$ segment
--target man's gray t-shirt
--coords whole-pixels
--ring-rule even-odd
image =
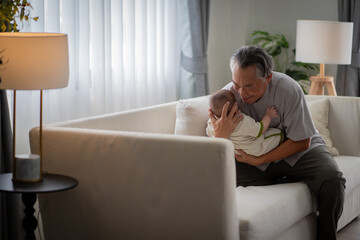
[[[265,92],[261,99],[252,104],[247,104],[243,102],[238,92],[232,87],[233,83],[232,82],[226,85],[223,89],[231,90],[235,95],[239,108],[243,113],[252,117],[257,121],[261,121],[269,106],[275,106],[278,112],[278,117],[272,119],[269,127],[281,129],[285,133],[285,137],[294,141],[305,140],[303,139],[311,138],[311,145],[307,150],[300,152],[283,159],[292,166],[308,151],[320,145],[326,145],[323,139],[315,128],[307,105],[303,91],[297,82],[285,74],[273,72],[272,78],[269,83]],[[259,166],[259,169],[264,171],[270,163]]]

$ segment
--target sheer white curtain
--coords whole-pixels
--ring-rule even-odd
[[[135,108],[171,101],[178,99],[178,90],[180,74],[181,44],[178,4],[177,0],[35,0],[31,1],[33,7],[32,16],[39,16],[39,22],[24,23],[21,32],[59,32],[68,34],[70,71],[69,87],[62,89],[44,91],[44,124],[100,114]],[[17,154],[29,152],[28,139],[28,130],[39,125],[39,91],[17,91]],[[12,94],[10,90],[8,101],[12,103]]]

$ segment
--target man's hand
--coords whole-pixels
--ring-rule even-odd
[[[239,123],[243,118],[243,116],[240,112],[238,108],[238,105],[235,103],[231,109],[228,115],[227,114],[228,107],[230,103],[228,102],[226,103],[225,103],[223,107],[221,116],[219,119],[215,119],[214,115],[211,110],[210,108],[209,111],[209,117],[211,120],[212,124],[214,128],[214,136],[216,137],[225,138],[229,138],[230,135]]]
[[[262,164],[264,164],[263,163],[260,158],[258,158],[252,155],[250,155],[239,149],[237,151],[236,149],[235,157],[238,162],[240,162],[248,164],[254,166],[258,166]]]

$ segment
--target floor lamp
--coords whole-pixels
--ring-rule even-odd
[[[320,63],[320,75],[310,77],[311,83],[309,94],[312,95],[324,95],[324,86],[326,86],[329,95],[337,96],[334,84],[333,77],[329,76],[325,76],[325,64],[351,64],[352,45],[353,23],[347,22],[325,21],[301,20],[297,20],[296,47],[296,61],[300,62],[315,63]]]
[[[50,89],[63,88],[67,86],[69,77],[68,48],[67,34],[49,33],[16,33],[0,33],[0,89],[9,89],[14,90],[13,117],[13,145],[12,178],[13,182],[38,182],[42,180],[42,145],[43,141],[42,136],[42,116],[43,90]],[[29,154],[16,155],[16,90],[40,90],[40,144],[39,155]]]

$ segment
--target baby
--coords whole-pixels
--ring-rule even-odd
[[[264,154],[270,151],[279,145],[283,140],[283,135],[281,129],[269,128],[271,119],[277,117],[278,115],[276,108],[272,106],[267,108],[266,112],[261,122],[257,122],[252,118],[244,114],[242,119],[230,136],[229,139],[233,142],[235,150],[240,149],[250,155],[259,156]],[[223,105],[227,102],[230,102],[228,109],[228,114],[233,105],[237,103],[234,94],[228,90],[219,90],[210,96],[210,100],[209,105],[216,119],[221,117]],[[214,129],[211,121],[209,118],[206,132],[209,137],[214,136]]]

